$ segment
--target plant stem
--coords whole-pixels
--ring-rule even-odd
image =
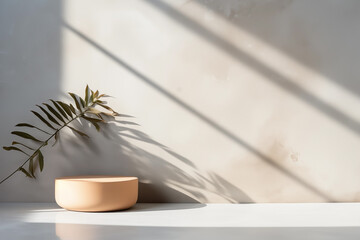
[[[0,181],[0,185],[12,176],[18,171],[20,171],[20,167],[21,169],[30,159],[34,158],[38,151],[43,147],[47,145],[49,140],[55,136],[58,132],[69,124],[76,119],[84,115],[84,114],[89,108],[94,106],[97,103],[92,103],[92,105],[87,107],[77,115],[69,121],[67,122],[53,133],[53,134],[40,145],[28,159],[19,167],[8,176],[2,180]]]

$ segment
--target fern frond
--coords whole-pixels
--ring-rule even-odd
[[[75,120],[81,118],[87,121],[95,127],[98,132],[101,126],[99,123],[104,124],[108,123],[102,118],[101,114],[107,114],[113,117],[117,115],[115,111],[100,100],[102,97],[106,97],[109,95],[100,94],[98,90],[94,92],[87,85],[85,89],[85,96],[82,98],[75,94],[70,92],[69,93],[75,104],[76,108],[70,103],[68,104],[61,101],[49,100],[53,106],[47,103],[43,103],[43,106],[39,105],[36,105],[46,117],[46,118],[36,111],[32,110],[31,111],[41,122],[43,124],[55,132],[50,133],[40,128],[28,123],[20,123],[15,126],[18,127],[27,127],[49,135],[47,139],[43,140],[32,133],[31,134],[21,131],[13,131],[10,133],[26,141],[31,141],[39,144],[37,148],[28,147],[26,143],[18,141],[13,141],[12,144],[18,146],[4,146],[3,149],[7,151],[17,151],[29,156],[22,165],[4,179],[0,181],[0,185],[2,183],[19,171],[25,174],[26,177],[32,178],[36,178],[36,171],[38,167],[41,173],[44,168],[44,156],[41,150],[48,145],[48,142],[54,140],[53,146],[57,143],[61,130],[66,127],[70,128],[74,133],[84,137],[89,137],[87,134],[69,125]],[[99,106],[111,112],[110,113],[102,112],[95,108]],[[89,117],[90,113],[98,117],[99,118]],[[29,155],[25,150],[32,151]],[[28,163],[27,170],[23,167]]]

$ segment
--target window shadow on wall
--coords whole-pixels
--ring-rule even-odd
[[[335,2],[319,1],[315,2],[307,1],[276,0],[272,1],[253,0],[249,1],[237,0],[211,1],[199,0],[186,2],[189,3],[194,2],[202,5],[206,10],[216,14],[226,20],[235,27],[252,35],[303,65],[320,74],[327,77],[327,79],[334,82],[340,86],[353,93],[360,96],[360,85],[358,82],[359,75],[358,64],[360,60],[360,52],[357,44],[360,40],[360,29],[358,26],[358,13],[360,9],[360,1]]]
[[[159,203],[174,202],[212,202],[206,195],[210,194],[218,198],[231,203],[250,203],[254,201],[244,192],[214,172],[205,172],[198,169],[190,160],[170,149],[164,145],[154,140],[149,136],[140,130],[124,126],[114,122],[106,125],[103,132],[107,139],[117,144],[120,151],[119,159],[127,166],[127,171],[134,173],[141,178],[139,186],[139,202],[155,202]],[[168,158],[162,157],[132,143],[134,140],[142,143],[146,143],[159,148],[171,156],[170,158],[175,159],[175,163]]]
[[[207,41],[217,48],[223,51],[238,61],[248,66],[262,76],[268,81],[292,94],[292,95],[310,106],[323,113],[341,125],[360,135],[360,123],[356,120],[341,110],[327,103],[301,86],[287,78],[287,77],[255,59],[254,57],[241,50],[231,43],[207,29],[200,24],[194,21],[163,1],[159,0],[150,0],[145,2],[157,9],[172,20],[177,22],[182,25],[188,30],[193,32]]]
[[[269,157],[264,154],[241,138],[235,135],[224,127],[218,124],[215,120],[211,119],[169,92],[139,71],[97,43],[65,22],[63,26],[105,55],[111,59],[123,68],[127,70],[134,75],[140,80],[183,108],[184,109],[204,122],[221,134],[227,137],[240,146],[246,149],[267,164],[272,167],[285,176],[327,201],[333,201],[331,197],[326,194],[315,186],[300,177],[295,175]],[[164,167],[166,171],[162,172],[167,178],[175,177],[178,182],[187,184],[188,182],[181,169],[177,169],[172,166],[165,163]],[[134,146],[129,146],[131,151],[139,155],[147,155],[148,159],[157,158],[149,153],[144,152],[140,149],[138,149]],[[228,186],[225,191],[235,190]],[[165,175],[170,173],[174,173],[174,176],[167,176]],[[140,169],[144,167],[144,165],[138,164]],[[218,184],[222,183],[222,179],[218,180]],[[178,160],[184,161],[183,156]],[[165,160],[161,159],[158,161],[161,162]],[[118,139],[120,143],[123,139]],[[146,142],[151,140],[142,140]],[[185,160],[185,162],[189,162],[189,160]],[[216,175],[213,179],[217,179]]]
[[[101,132],[96,134],[101,134],[102,138],[84,138],[78,135],[74,135],[66,141],[66,145],[62,142],[61,137],[59,141],[60,147],[59,149],[66,160],[76,158],[78,162],[68,161],[72,169],[77,169],[71,174],[80,175],[94,175],[90,167],[86,168],[82,168],[83,165],[90,161],[85,152],[90,152],[93,160],[98,158],[96,156],[102,157],[102,163],[112,167],[108,168],[102,167],[96,169],[96,175],[131,175],[139,177],[139,197],[138,202],[145,203],[204,203],[209,202],[252,203],[253,201],[245,192],[214,172],[210,171],[202,171],[190,160],[162,144],[154,140],[145,133],[139,130],[134,121],[123,119],[129,117],[106,117],[106,124],[99,123],[101,127]],[[87,132],[94,131],[88,122],[81,120],[73,123],[77,129],[82,129]],[[84,153],[76,157],[68,153],[75,149],[80,149],[84,149]],[[116,150],[115,156],[110,157],[106,152],[114,152],[114,146]],[[146,147],[142,146],[146,143]]]

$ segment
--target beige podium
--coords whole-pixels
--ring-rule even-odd
[[[63,208],[74,211],[97,212],[121,210],[129,208],[136,203],[138,196],[138,177],[110,176],[74,176],[72,177],[64,177],[55,179],[55,199],[57,204]]]

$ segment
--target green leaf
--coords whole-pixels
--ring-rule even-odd
[[[53,107],[46,103],[43,103],[43,105],[45,105],[51,113],[52,113],[61,121],[65,123],[64,119],[63,118]]]
[[[69,105],[60,101],[57,101],[57,102],[65,111],[71,118],[73,117],[72,114],[72,112]]]
[[[99,91],[97,90],[94,95],[94,96],[96,99],[99,95]]]
[[[90,102],[93,103],[94,101],[94,93],[91,89]]]
[[[98,96],[98,98],[105,97],[109,97],[111,96],[104,94],[100,94],[102,95]]]
[[[38,130],[43,132],[49,135],[52,135],[46,131],[43,130],[35,126],[25,123],[20,123],[15,126],[17,127],[25,127],[34,128],[38,129]]]
[[[86,107],[88,105],[89,101],[89,89],[88,84],[85,89],[85,99]]]
[[[44,165],[44,159],[43,155],[39,149],[38,152],[38,158],[40,169],[41,173],[42,172]]]
[[[23,138],[33,140],[33,141],[42,143],[43,142],[39,140],[27,133],[19,131],[15,131],[11,132],[11,134],[19,136]]]
[[[36,179],[35,173],[36,165],[34,163],[34,158],[38,155],[38,151],[36,151],[35,154],[32,155],[29,160],[28,171],[33,178]]]
[[[78,134],[83,137],[87,137],[90,138],[88,135],[70,126],[68,126],[69,128]]]
[[[93,124],[97,131],[100,131],[100,127],[99,124],[98,124],[95,122],[90,122]]]
[[[108,106],[104,104],[98,103],[98,105],[110,111],[115,113],[115,111],[111,108]]]
[[[76,115],[76,111],[73,105],[72,104],[68,105],[70,106],[70,110]]]
[[[62,116],[68,120],[68,116],[67,115],[59,104],[55,101],[51,99],[50,100],[58,111],[60,112]]]
[[[92,114],[96,116],[97,118],[98,116],[98,119],[104,120],[101,114],[103,112],[96,113],[98,112],[87,111],[86,114]]]
[[[29,149],[30,150],[36,150],[32,148],[25,145],[25,144],[18,142],[14,141],[13,140],[12,145],[21,145]]]
[[[26,175],[26,177],[33,178],[28,171],[27,171],[22,167],[21,167],[18,169]]]
[[[93,121],[89,121],[91,120],[88,121],[95,127],[97,131],[100,131],[100,126],[97,122]]]
[[[100,122],[104,122],[103,121],[102,119],[98,119],[85,116],[83,116],[81,117],[89,121],[98,122],[96,123]]]
[[[84,109],[86,105],[87,106],[85,103],[84,99],[80,97],[79,98],[82,106]]]
[[[43,111],[48,118],[49,120],[58,125],[61,126],[61,124],[59,124],[53,116],[45,110],[42,106],[38,105],[35,106],[37,106]]]
[[[91,123],[95,127],[97,131],[100,131],[100,127],[98,123],[99,122],[103,122],[103,121],[102,119],[98,119],[92,118],[86,116],[82,116],[82,118],[83,118]]]
[[[34,171],[35,173],[35,171],[33,159],[32,157],[29,162],[28,170],[33,178],[36,178]]]
[[[60,131],[56,132],[55,137],[54,135],[55,140],[52,146],[53,147],[58,141],[60,132],[58,132]]]
[[[43,122],[50,128],[54,130],[58,130],[52,126],[47,120],[44,119],[46,118],[44,118],[38,113],[34,111],[30,111],[35,115]]]
[[[77,109],[81,111],[80,103],[79,102],[77,98],[77,95],[73,93],[69,92],[69,94],[73,99],[77,108]]]
[[[95,108],[90,108],[86,111],[88,113],[99,114],[102,112]]]
[[[9,147],[5,146],[2,148],[7,151],[12,151],[13,150],[21,152],[28,156],[31,156],[22,150],[16,147],[12,146],[7,146]]]
[[[34,128],[36,127],[27,123],[20,123],[14,126],[19,127],[27,127]]]
[[[101,114],[112,117],[116,116],[120,116],[121,115],[115,112],[111,113],[107,112],[101,112]]]

